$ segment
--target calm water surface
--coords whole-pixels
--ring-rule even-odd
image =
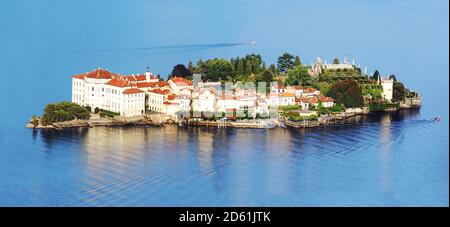
[[[3,105],[0,111],[0,206],[394,206],[448,206],[449,196],[448,17],[448,1],[329,1],[319,2],[235,0],[227,1],[158,1],[154,0],[118,1],[0,1],[0,77],[0,100]],[[148,65],[156,73],[166,76],[174,64],[216,57],[228,58],[255,52],[272,64],[284,50],[300,55],[304,63],[308,63],[320,54],[324,59],[350,54],[371,71],[378,69],[384,74],[394,74],[409,87],[421,91],[424,107],[419,111],[403,111],[399,113],[358,117],[351,123],[335,127],[306,130],[290,129],[232,129],[163,127],[99,127],[91,129],[72,129],[61,132],[25,129],[24,125],[31,114],[41,114],[46,103],[70,99],[71,75],[101,67],[123,74],[142,73]],[[216,45],[254,41],[258,45]],[[441,122],[430,121],[436,115],[443,117]]]

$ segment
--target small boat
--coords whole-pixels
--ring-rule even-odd
[[[282,128],[286,128],[286,127],[285,123],[281,123],[280,126]]]
[[[434,119],[434,121],[440,121],[441,117],[440,119],[440,116],[436,116]]]

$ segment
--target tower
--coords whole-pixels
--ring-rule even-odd
[[[382,90],[383,90],[382,95],[385,100],[391,102],[391,101],[393,97],[393,83],[394,83],[393,79],[387,78],[385,78],[381,80]]]
[[[145,73],[147,83],[149,80],[150,82],[151,77],[151,73],[149,67],[147,67],[147,69]]]

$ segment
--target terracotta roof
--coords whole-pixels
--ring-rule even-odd
[[[334,102],[334,99],[331,97],[326,97],[322,95],[319,95],[318,97],[321,102]]]
[[[289,92],[284,92],[279,96],[284,97],[295,97],[295,95]]]
[[[141,90],[136,88],[128,88],[130,89],[125,89],[123,92],[123,94],[133,94],[145,92]]]
[[[301,97],[300,98],[296,98],[295,102],[299,103],[298,102],[308,103],[310,101],[305,97]]]
[[[304,87],[300,85],[296,85],[298,86],[294,86],[292,87],[296,90],[304,90]]]
[[[146,76],[144,75],[137,75],[135,76],[136,80],[141,81],[145,81],[146,80]]]
[[[188,85],[192,85],[192,82],[181,77],[171,77],[173,78],[169,79],[177,85],[183,85],[181,86],[186,85],[184,86]]]
[[[172,102],[166,101],[162,103],[165,105],[178,105],[178,103],[176,102]]]
[[[119,75],[115,74],[114,74],[104,69],[100,69],[100,68],[93,71],[87,73],[84,75],[88,78],[101,79],[110,79]]]
[[[113,73],[110,72],[104,69],[99,69],[101,68],[94,70],[89,72],[72,76],[72,78],[83,79],[87,77],[87,78],[102,79],[109,79],[117,77],[121,76],[120,75]]]
[[[139,82],[136,84],[138,88],[144,88],[155,87],[156,85],[156,83],[152,82]]]
[[[106,85],[114,86],[117,87],[126,87],[130,86],[130,81],[125,79],[122,78],[124,77],[116,77],[118,78],[114,78],[107,82]]]
[[[149,92],[150,92],[162,95],[166,95],[170,93],[170,91],[166,90],[156,89],[152,89],[154,90],[149,90]]]
[[[72,78],[80,79],[84,79],[85,75],[86,74],[80,74],[78,75],[72,76]]]
[[[279,85],[275,88],[280,89],[286,89],[286,86],[283,85]]]
[[[309,98],[308,101],[313,103],[317,103],[318,101],[319,100],[315,97],[311,97],[313,98]]]
[[[178,96],[175,94],[170,94],[172,95],[168,95],[168,100],[173,100]]]
[[[166,81],[159,81],[155,83],[157,84],[156,85],[160,87],[169,86],[169,83]]]
[[[312,93],[318,90],[314,89],[316,88],[308,87],[310,88],[306,88],[305,92],[308,93]]]
[[[237,98],[235,96],[231,95],[223,95],[218,98],[220,100],[234,100]]]

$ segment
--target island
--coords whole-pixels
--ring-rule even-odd
[[[42,116],[32,116],[26,127],[35,129],[40,128],[50,128],[56,130],[62,130],[67,127],[84,127],[130,125],[153,125],[162,126],[166,124],[189,125],[215,127],[263,128],[284,127],[297,127],[302,128],[324,126],[345,121],[345,119],[357,115],[421,107],[421,99],[418,93],[407,88],[394,75],[382,76],[377,69],[371,75],[352,59],[345,57],[342,62],[339,58],[335,58],[329,63],[318,56],[315,62],[308,65],[303,64],[298,56],[285,53],[278,57],[277,64],[271,64],[267,67],[259,54],[250,54],[228,60],[215,58],[204,61],[200,59],[195,65],[191,62],[186,65],[177,64],[164,81],[159,74],[153,74],[149,69],[143,74],[122,75],[99,68],[92,71],[72,76],[72,102],[51,103],[47,105]]]

